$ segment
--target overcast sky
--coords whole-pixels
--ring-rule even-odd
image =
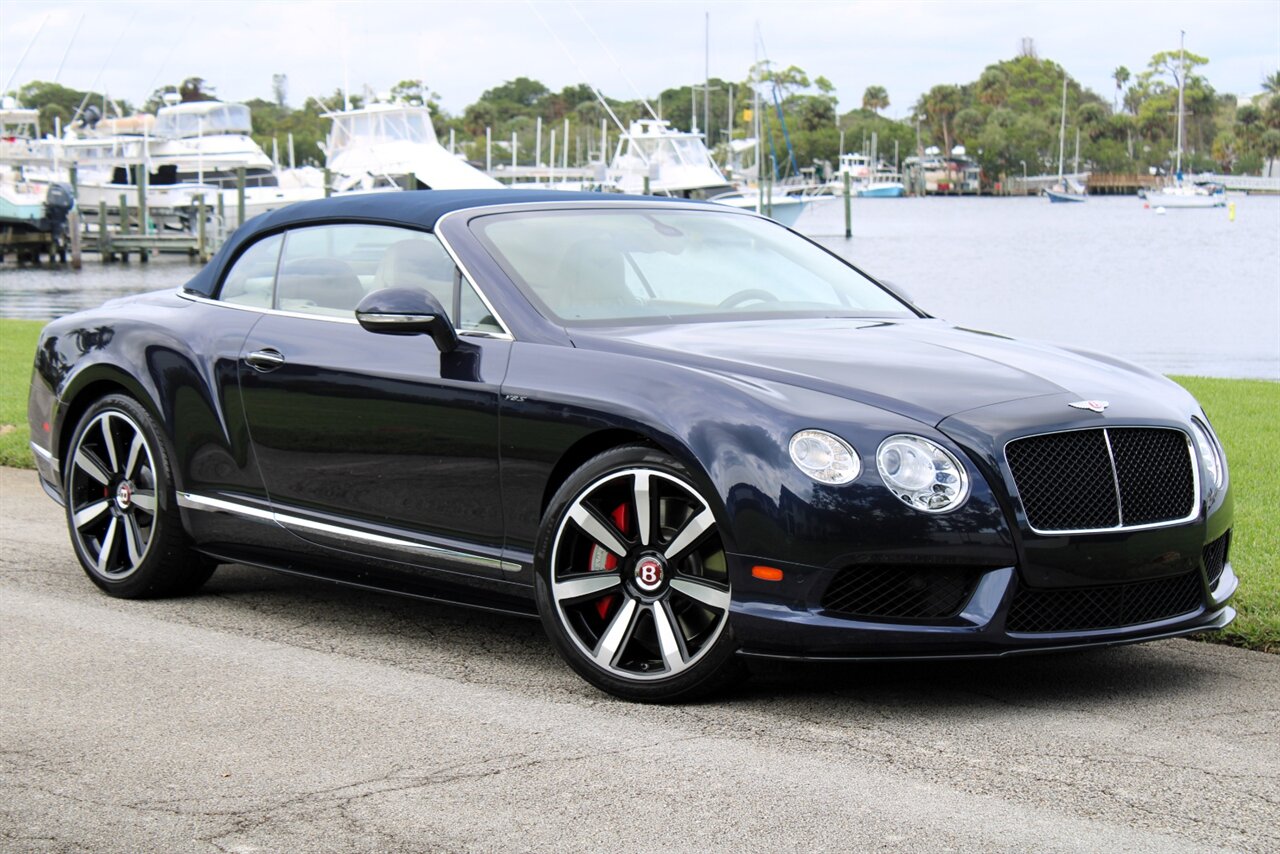
[[[1155,51],[1177,48],[1179,30],[1186,30],[1186,49],[1211,58],[1205,73],[1216,90],[1242,95],[1260,92],[1262,77],[1280,68],[1280,0],[1202,0],[1031,2],[982,2],[975,0],[872,2],[499,2],[468,0],[456,2],[204,0],[200,2],[153,2],[0,0],[0,83],[11,89],[33,79],[54,80],[73,88],[102,90],[139,105],[158,85],[204,76],[224,99],[270,98],[272,73],[288,74],[290,103],[297,106],[306,95],[330,93],[344,84],[344,65],[353,90],[385,91],[402,78],[422,78],[440,95],[443,108],[458,113],[486,89],[523,74],[555,88],[586,80],[618,99],[646,95],[703,78],[705,14],[710,13],[710,75],[740,81],[755,58],[757,24],[770,60],[825,76],[835,84],[842,110],[857,106],[867,85],[884,85],[891,96],[890,115],[904,116],[921,92],[935,84],[972,82],[987,64],[1017,55],[1022,37],[1033,38],[1038,55],[1058,61],[1077,79],[1106,98],[1115,90],[1110,73],[1119,64],[1138,72]]]

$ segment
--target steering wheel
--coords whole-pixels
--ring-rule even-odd
[[[718,304],[718,308],[724,309],[734,307],[742,303],[752,300],[758,300],[766,302],[779,302],[778,297],[767,291],[757,288],[751,288],[738,291],[728,296]]]

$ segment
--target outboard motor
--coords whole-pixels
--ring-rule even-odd
[[[67,232],[68,225],[67,221],[70,213],[75,207],[75,198],[71,187],[64,183],[50,183],[46,194],[44,218],[49,230],[54,239],[60,242]]]

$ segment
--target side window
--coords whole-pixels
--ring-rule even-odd
[[[453,263],[436,238],[427,233],[393,227],[344,224],[295,229],[287,233],[277,279],[275,307],[281,310],[349,318],[356,306],[367,293],[387,287],[419,287],[430,291],[446,306],[451,304]]]
[[[455,325],[459,331],[475,331],[499,334],[504,331],[480,297],[467,281],[459,275],[459,279],[461,283],[460,306],[458,317]]]
[[[263,308],[271,308],[273,299],[272,293],[283,237],[277,234],[266,238],[249,247],[236,261],[224,279],[219,294],[219,299],[226,302]]]
[[[500,334],[504,331],[473,287],[462,276],[437,238],[432,234],[395,227],[345,224],[299,228],[263,239],[244,252],[225,277],[219,298],[225,301],[250,306],[349,319],[365,294],[388,287],[419,288],[430,292],[449,313],[458,330]]]

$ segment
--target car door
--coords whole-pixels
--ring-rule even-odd
[[[240,364],[241,393],[252,445],[277,520],[299,537],[335,552],[438,569],[502,576],[502,525],[498,457],[498,398],[510,348],[510,336],[494,322],[433,234],[383,226],[343,224],[301,228],[286,232],[271,310],[260,320],[244,342]],[[457,350],[442,354],[429,336],[375,334],[355,323],[353,308],[366,293],[388,286],[426,288],[448,307],[461,335]]]

